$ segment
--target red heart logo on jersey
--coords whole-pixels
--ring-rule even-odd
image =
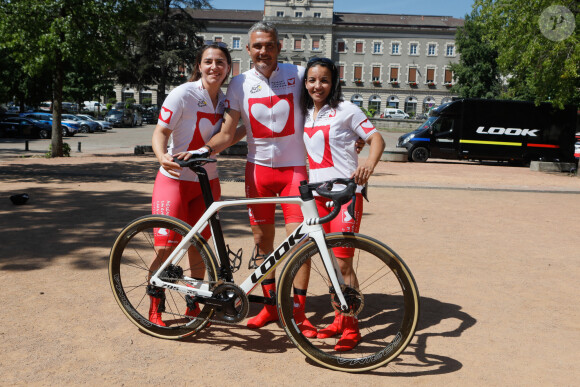
[[[173,115],[173,111],[170,110],[163,106],[162,107],[160,111],[159,118],[159,119],[164,122],[168,124],[170,123],[172,115]]]
[[[324,125],[326,126],[308,127],[304,127],[304,140],[308,153],[309,169],[317,169],[326,168],[334,166],[329,140],[330,125]]]
[[[360,124],[360,125],[366,134],[370,133],[371,131],[375,129],[374,125],[369,121],[371,120],[367,119]]]
[[[295,134],[294,123],[294,109],[293,94],[275,95],[270,97],[256,98],[251,98],[248,100],[250,121],[252,132],[254,138],[260,138],[283,137]]]
[[[208,113],[202,112],[198,112],[197,115],[196,126],[194,132],[193,138],[188,147],[187,150],[196,150],[204,146],[214,134],[218,132],[221,127],[220,123],[223,115],[219,114]]]

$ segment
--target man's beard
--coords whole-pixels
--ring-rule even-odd
[[[255,69],[261,73],[267,72],[267,71],[273,67],[273,65],[262,62],[257,62],[259,63],[255,63]]]

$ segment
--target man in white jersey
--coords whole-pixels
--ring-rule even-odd
[[[297,196],[300,181],[308,179],[305,165],[306,155],[303,140],[303,128],[304,118],[300,106],[300,99],[304,73],[303,67],[277,62],[281,48],[276,28],[268,22],[257,22],[249,31],[249,42],[247,49],[255,68],[233,78],[229,85],[226,97],[226,110],[221,131],[204,146],[212,153],[217,153],[229,146],[233,140],[241,116],[247,130],[248,154],[246,168],[246,197]],[[272,252],[275,232],[274,218],[275,204],[249,206],[250,220],[258,255],[266,255]],[[294,299],[295,307],[294,316],[304,335],[315,338],[317,331],[304,316],[304,308],[309,269],[304,268],[302,276],[297,276]],[[248,321],[248,328],[258,328],[278,319],[276,306],[266,304],[258,315]],[[291,233],[303,221],[299,205],[283,205],[287,234]],[[275,289],[275,275],[272,271],[261,284],[265,298],[273,298]]]

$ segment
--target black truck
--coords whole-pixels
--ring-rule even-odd
[[[569,162],[574,162],[574,148],[577,117],[577,108],[567,107],[562,110],[555,108],[550,103],[543,103],[538,106],[530,102],[502,100],[468,99],[459,99],[439,106],[431,111],[428,119],[417,129],[400,137],[396,147],[407,148],[409,161],[424,162],[429,158],[484,160],[504,160],[521,163],[527,163],[533,160]]]

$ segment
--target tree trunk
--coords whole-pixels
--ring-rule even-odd
[[[63,65],[59,55],[57,53],[56,60],[55,71],[53,83],[52,120],[51,156],[52,157],[63,157],[63,142],[61,125],[62,111],[62,96],[64,73]]]

